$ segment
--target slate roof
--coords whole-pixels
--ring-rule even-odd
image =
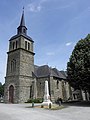
[[[65,76],[64,71],[62,72],[55,68],[52,68],[47,65],[40,66],[36,66],[35,64],[34,69],[34,75],[38,78],[42,77],[46,77],[50,76],[55,77],[60,79],[64,79],[65,81],[66,77],[66,74]]]
[[[33,42],[34,42],[31,37],[27,36],[29,35],[25,35],[21,33],[19,34],[18,34],[10,38],[12,39],[9,40],[12,40],[21,36],[22,36],[27,39]]]
[[[67,71],[59,71],[66,77],[67,77]]]
[[[40,66],[36,67],[35,65],[34,69],[34,73],[36,76],[37,77],[46,77],[50,75],[50,67],[49,69],[48,65],[43,65],[45,66]]]
[[[21,19],[20,26],[25,26],[25,22],[24,15],[24,9],[22,15]]]

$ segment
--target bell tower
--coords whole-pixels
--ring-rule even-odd
[[[17,29],[17,34],[10,39],[9,42],[9,51],[7,52],[8,56],[7,61],[7,67],[5,81],[5,102],[8,103],[22,103],[27,101],[30,97],[30,91],[32,84],[34,80],[33,76],[32,78],[32,74],[34,71],[34,57],[33,46],[34,40],[33,42],[32,38],[27,35],[27,27],[25,26],[24,11],[25,10],[23,10],[19,27]]]

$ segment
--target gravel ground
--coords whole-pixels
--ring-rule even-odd
[[[75,106],[71,105],[66,105],[67,107],[63,109],[59,110],[49,110],[41,108],[29,108],[27,107],[31,105],[29,104],[6,104],[0,103],[0,120],[90,120],[90,107],[88,106],[84,106],[80,105],[80,106],[75,104]]]

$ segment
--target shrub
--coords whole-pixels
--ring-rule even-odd
[[[26,103],[33,103],[31,102],[38,103],[42,103],[43,101],[43,99],[41,98],[35,98],[37,99],[30,98],[32,99],[28,99]]]

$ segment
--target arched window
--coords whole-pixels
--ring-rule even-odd
[[[11,61],[11,73],[13,70],[13,61]]]
[[[33,52],[33,43],[31,41],[31,49]]]
[[[16,48],[17,50],[18,41],[16,41]]]
[[[26,31],[27,30],[23,29],[23,33],[26,33]]]
[[[28,41],[28,50],[30,50],[30,43]]]
[[[15,49],[15,42],[13,42],[13,49]]]
[[[10,50],[12,47],[12,42],[10,42]]]
[[[59,89],[59,81],[57,79],[57,89]]]
[[[32,84],[30,87],[30,98],[32,98]]]
[[[11,72],[12,72],[16,71],[16,60],[14,58],[11,62]]]
[[[25,48],[27,51],[27,41],[25,41]]]
[[[16,71],[16,60],[12,60],[14,61],[14,71]]]

